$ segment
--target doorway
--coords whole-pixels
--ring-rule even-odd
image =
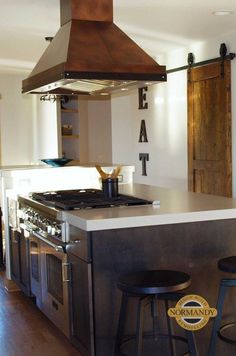
[[[188,69],[188,187],[189,191],[223,196],[232,197],[232,163],[231,140],[231,63],[229,59],[222,62],[215,62],[211,64],[194,68]]]

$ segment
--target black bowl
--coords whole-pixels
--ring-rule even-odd
[[[61,167],[67,164],[71,161],[72,161],[72,159],[66,158],[56,158],[54,159],[42,159],[41,161],[51,166],[56,167]]]

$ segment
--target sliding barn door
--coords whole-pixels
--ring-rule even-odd
[[[200,67],[189,69],[188,74],[188,175],[189,191],[232,197],[232,170],[231,147],[231,81],[230,60],[225,60],[223,69],[220,62],[216,62],[212,64]]]

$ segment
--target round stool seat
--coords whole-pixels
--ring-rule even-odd
[[[169,293],[178,291],[187,288],[191,283],[191,279],[189,275],[183,272],[170,270],[149,270],[147,271],[143,271],[131,273],[121,277],[117,284],[118,288],[124,292],[141,295],[154,294]]]
[[[218,261],[218,268],[223,271],[226,272],[236,273],[236,256],[229,256],[231,257],[226,257]]]

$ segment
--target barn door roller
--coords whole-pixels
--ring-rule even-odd
[[[221,62],[221,76],[224,77],[224,61],[227,60],[232,60],[234,59],[236,55],[235,53],[231,53],[227,54],[227,48],[225,43],[221,43],[219,51],[220,55],[220,57],[215,58],[199,62],[194,63],[195,59],[194,55],[192,52],[188,53],[187,61],[188,65],[167,70],[167,74],[168,74],[179,71],[184,70],[191,68],[208,64],[219,61]]]

